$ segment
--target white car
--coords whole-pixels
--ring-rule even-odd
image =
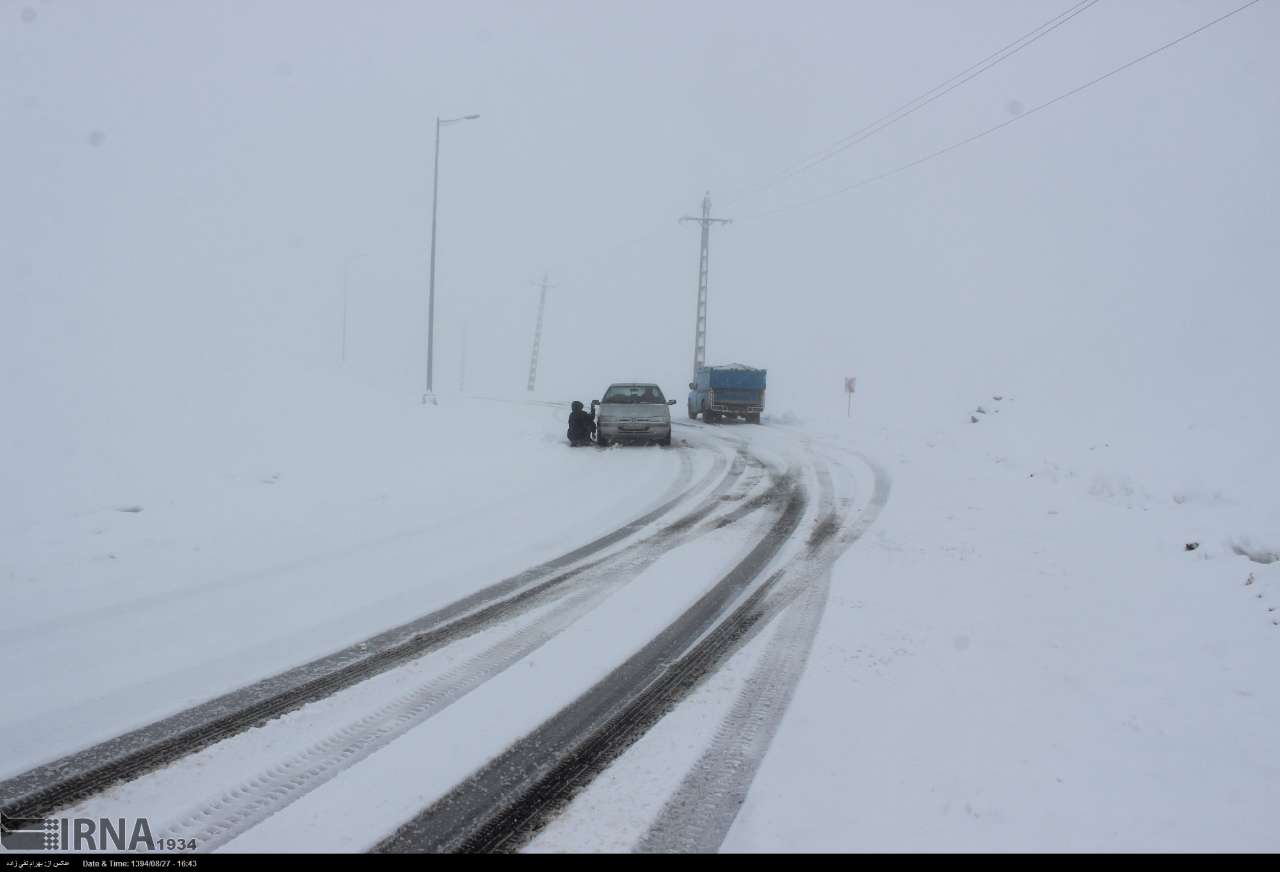
[[[598,407],[596,414],[597,443],[604,446],[616,441],[655,442],[668,447],[671,443],[671,423],[669,406],[675,404],[675,399],[667,400],[658,385],[647,383],[614,383],[608,389],[602,399],[591,404]]]

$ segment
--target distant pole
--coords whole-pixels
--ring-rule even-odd
[[[363,251],[349,254],[343,264],[342,275],[342,309],[341,340],[340,363],[345,364],[347,348],[349,299],[349,292],[351,265],[356,260],[364,256]]]
[[[536,378],[545,306],[548,287],[548,278],[545,272],[540,285],[540,294],[539,305],[532,348],[527,390],[531,393],[535,388]]]
[[[443,125],[478,118],[477,114],[450,119],[442,119],[437,116],[436,123],[435,146],[433,169],[433,186],[432,219],[430,250],[427,344],[426,388],[421,403],[434,405],[436,401],[433,391],[433,355],[436,247],[437,227],[440,130]]]
[[[711,203],[708,191],[703,197],[701,217],[684,216],[679,221],[697,221],[701,226],[700,260],[693,368],[695,378],[698,369],[705,365],[707,299],[708,291],[709,241],[709,230],[712,223],[729,224],[732,219],[711,218]]]
[[[463,328],[461,354],[459,373],[459,393],[465,393],[465,380],[467,352],[467,338],[469,325],[464,322]]]
[[[340,362],[345,365],[347,340],[348,299],[350,264],[350,259],[344,265],[343,270],[342,291],[342,319],[341,342]]]
[[[439,150],[441,119],[437,116],[436,122],[433,179],[432,223],[430,245],[429,288],[427,346],[426,386],[423,398],[423,404],[436,404],[433,392],[433,346],[434,324],[435,278],[437,223],[438,187]]]

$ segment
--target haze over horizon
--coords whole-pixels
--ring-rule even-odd
[[[988,71],[837,157],[762,191],[760,185],[1065,11],[1061,0],[1020,3],[777,4],[413,3],[132,4],[6,1],[0,15],[0,102],[8,119],[0,252],[6,385],[29,402],[86,405],[144,392],[332,369],[338,363],[343,269],[350,269],[346,376],[412,403],[422,393],[434,118],[480,114],[442,132],[437,317],[437,392],[458,390],[466,335],[466,389],[479,393],[523,392],[541,274],[551,277],[538,391],[588,399],[616,378],[654,378],[680,398],[691,360],[698,245],[696,225],[679,224],[710,190],[715,212],[736,222],[712,232],[708,360],[768,367],[775,408],[840,410],[842,377],[856,374],[865,396],[892,395],[931,415],[995,389],[1053,397],[1083,413],[1134,419],[1153,428],[1212,417],[1230,437],[1275,439],[1275,262],[1280,103],[1275,4],[1262,3],[1111,79],[986,138],[901,174],[804,208],[784,209],[915,160],[1053,98],[1234,8],[1233,1],[1098,3]]]

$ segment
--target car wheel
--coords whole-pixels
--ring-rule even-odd
[[[604,434],[597,431],[597,445],[601,447],[607,447],[609,444],[608,438],[604,436]]]

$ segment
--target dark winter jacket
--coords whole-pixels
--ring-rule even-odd
[[[584,410],[576,410],[570,413],[568,421],[568,439],[573,440],[585,440],[590,438],[590,434],[594,432],[596,427],[594,410],[589,412]]]

